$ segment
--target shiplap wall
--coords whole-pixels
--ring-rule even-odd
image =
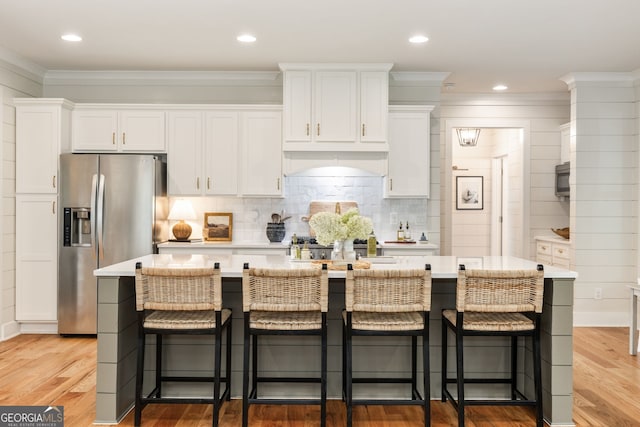
[[[583,74],[577,73],[570,80],[572,117],[570,131],[572,168],[570,181],[572,193],[570,207],[572,242],[571,255],[572,267],[579,275],[575,283],[574,323],[578,325],[628,325],[629,292],[626,286],[637,283],[637,259],[638,175],[638,127],[637,98],[633,80],[630,75],[602,74]],[[602,299],[595,299],[596,289],[602,290]]]
[[[0,153],[0,214],[2,218],[0,222],[0,233],[2,240],[0,263],[0,342],[18,333],[18,326],[15,320],[15,178],[15,108],[13,104],[13,97],[41,96],[41,86],[36,75],[0,59],[0,131],[2,146]]]

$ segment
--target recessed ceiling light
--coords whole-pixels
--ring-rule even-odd
[[[409,42],[416,44],[424,43],[428,41],[429,40],[428,37],[427,37],[423,35],[415,35],[409,38]]]
[[[499,84],[493,87],[494,92],[495,91],[503,91],[508,89],[507,85]]]
[[[248,34],[244,34],[237,37],[237,40],[244,43],[251,43],[256,41],[256,37],[252,35]]]
[[[80,35],[72,34],[65,34],[61,36],[61,39],[66,41],[73,42],[77,42],[82,41],[82,37],[78,36]]]

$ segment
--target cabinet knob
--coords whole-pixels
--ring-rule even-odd
[[[547,247],[546,246],[542,246],[540,247],[544,250],[547,250]]]

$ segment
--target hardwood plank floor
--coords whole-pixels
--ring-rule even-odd
[[[65,427],[90,427],[94,419],[96,340],[91,338],[62,338],[50,335],[22,335],[0,344],[0,405],[62,405],[65,410]],[[574,328],[574,420],[577,426],[640,426],[640,357],[628,355],[628,328]],[[303,406],[253,405],[250,412],[252,427],[299,427],[318,426],[319,410],[318,406]],[[211,407],[207,405],[149,405],[143,413],[143,426],[164,427],[209,426],[211,422]],[[354,427],[417,427],[422,425],[422,410],[416,407],[398,406],[368,406],[354,408]],[[521,408],[476,408],[467,411],[468,427],[534,426],[533,411]],[[431,401],[432,425],[436,427],[456,425],[456,415],[450,404]],[[222,407],[220,427],[235,427],[241,424],[241,401],[234,400]],[[345,426],[345,412],[342,402],[333,400],[328,403],[328,427]],[[131,412],[119,426],[133,426],[133,414]]]

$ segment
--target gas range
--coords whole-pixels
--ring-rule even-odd
[[[297,236],[297,244],[302,248],[306,242],[309,249],[312,259],[331,259],[331,253],[333,249],[333,245],[320,245],[315,237],[307,236]],[[354,249],[358,257],[367,257],[367,241],[363,239],[354,239]],[[376,254],[381,255],[381,250],[378,246]],[[289,250],[289,255],[290,253],[290,245]]]

